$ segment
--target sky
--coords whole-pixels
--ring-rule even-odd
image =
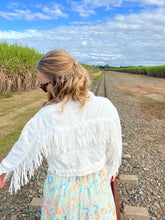
[[[37,51],[45,53],[52,49],[63,49],[70,53],[78,62],[93,65],[128,66],[136,66],[141,65],[146,66],[165,65],[165,0],[67,0],[63,1],[59,0],[55,1],[33,0],[26,1],[20,0],[15,1],[11,0],[0,1],[0,42],[6,41],[10,44],[16,43],[23,46],[27,46],[36,49]]]

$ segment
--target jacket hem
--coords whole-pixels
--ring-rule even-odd
[[[70,169],[68,170],[54,170],[50,168],[49,167],[48,171],[55,175],[60,176],[66,177],[81,176],[85,176],[89,174],[94,173],[102,169],[106,163],[106,157],[105,157],[100,161],[99,162],[99,163],[92,165],[89,169],[88,165],[87,168]]]

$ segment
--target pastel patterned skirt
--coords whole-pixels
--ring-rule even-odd
[[[43,199],[43,203],[41,213],[41,220],[101,220],[117,220],[116,210],[113,196],[111,188],[109,181],[110,177],[105,165],[103,169],[95,173],[90,174],[86,176],[78,177],[63,177],[57,176],[49,172],[47,173],[47,177],[44,182]]]

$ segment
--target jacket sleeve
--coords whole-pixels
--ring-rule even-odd
[[[24,127],[18,140],[14,145],[9,153],[6,158],[4,158],[0,164],[0,176],[2,173],[6,173],[5,179],[4,181],[8,180],[11,176],[11,181],[9,191],[11,194],[19,189],[20,189],[21,185],[27,184],[29,181],[28,176],[28,172],[30,179],[34,174],[34,170],[36,169],[40,166],[42,162],[43,156],[47,157],[48,151],[46,148],[47,146],[39,141],[40,139],[38,135],[38,129],[35,122],[35,117],[33,117]]]
[[[106,164],[111,175],[112,176],[117,176],[119,171],[119,168],[122,163],[122,134],[120,118],[116,107],[108,100],[108,105],[106,109],[106,115],[109,121],[109,128],[108,128],[110,136],[110,141],[111,142],[107,143],[106,150]]]

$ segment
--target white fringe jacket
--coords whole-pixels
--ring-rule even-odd
[[[64,110],[62,114],[57,113],[61,110],[61,105],[66,99],[59,103],[46,106],[37,112],[27,123],[23,129],[19,138],[7,156],[0,164],[0,175],[6,173],[5,181],[12,177],[9,192],[11,193],[16,192],[21,186],[28,183],[29,181],[27,174],[28,172],[30,179],[34,174],[34,170],[40,166],[44,156],[48,163],[48,170],[60,176],[70,177],[71,176],[83,176],[100,170],[106,164],[112,176],[117,176],[122,159],[122,147],[121,126],[118,112],[116,108],[109,99],[99,96],[95,96],[93,92],[89,91],[90,96],[90,101],[87,101],[82,110],[77,114],[80,105],[78,101],[71,100],[64,106]]]

